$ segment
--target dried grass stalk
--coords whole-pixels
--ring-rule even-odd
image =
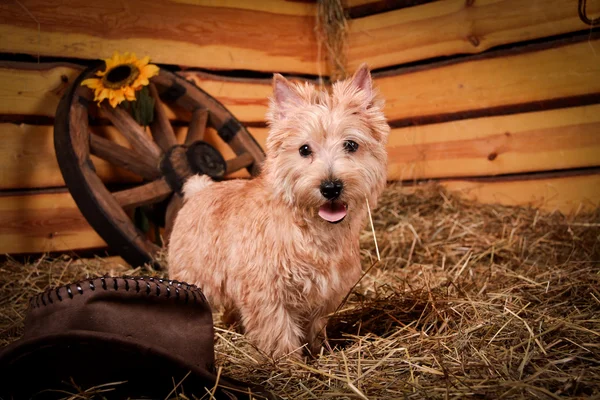
[[[327,52],[326,57],[329,67],[329,74],[332,82],[347,78],[346,65],[346,43],[348,26],[344,8],[341,0],[318,0],[317,5],[316,28],[317,40],[321,49],[324,46]],[[322,61],[319,58],[318,62]]]

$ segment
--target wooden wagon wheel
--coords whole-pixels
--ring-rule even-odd
[[[79,84],[93,75],[99,67],[86,69],[75,81],[61,100],[56,113],[54,142],[57,160],[68,189],[85,218],[106,243],[133,266],[151,264],[155,268],[161,268],[155,257],[160,247],[147,238],[135,225],[127,212],[137,207],[167,202],[165,236],[168,237],[175,216],[181,205],[180,191],[184,181],[194,173],[206,174],[216,179],[244,168],[253,176],[257,175],[264,157],[263,151],[248,131],[223,105],[189,81],[173,73],[163,70],[151,79],[150,92],[155,101],[154,118],[148,134],[123,108],[112,108],[103,102],[100,108],[100,116],[110,121],[129,142],[129,148],[93,133],[89,123],[91,107],[95,107],[92,90]],[[141,183],[126,189],[111,192],[96,173],[90,154],[142,177]],[[165,109],[165,103],[177,107],[181,107],[191,113],[188,132],[184,143],[178,143]],[[207,126],[213,127],[237,156],[226,161],[216,149],[202,140]]]

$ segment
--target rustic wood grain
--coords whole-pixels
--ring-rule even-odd
[[[150,82],[149,89],[154,102],[154,117],[150,127],[154,140],[159,146],[163,152],[168,150],[171,147],[177,144],[173,129],[169,120],[165,105],[163,103],[159,97],[158,92],[154,84]]]
[[[600,104],[539,112],[473,119],[430,125],[392,129],[388,146],[389,159],[388,168],[388,178],[396,180],[408,180],[428,178],[478,176],[600,166]],[[52,143],[53,127],[6,124],[0,124],[0,167],[0,189],[38,188],[63,186],[64,182],[57,166]],[[137,181],[139,177],[116,168],[101,160],[93,159],[96,170],[103,181],[111,183]],[[204,138],[221,152],[226,160],[234,159],[236,155],[218,136],[214,129],[208,128]],[[94,131],[117,143],[127,146],[126,142],[113,127],[93,127]],[[267,128],[249,128],[250,132],[264,149],[268,132]],[[178,142],[183,144],[187,131],[187,127],[176,127],[175,132]],[[247,173],[238,170],[232,177],[249,177]]]
[[[185,139],[185,144],[188,145],[198,140],[202,140],[207,126],[208,116],[209,111],[205,109],[196,109],[192,114],[191,121],[190,119],[188,132]]]
[[[375,82],[386,102],[386,115],[392,123],[401,121],[405,124],[412,124],[427,116],[429,120],[444,119],[460,119],[462,113],[500,108],[509,105],[523,105],[583,95],[598,95],[600,91],[600,64],[597,56],[600,52],[600,40],[596,39],[548,49],[484,59],[469,60],[411,72],[391,71],[383,75],[375,76]],[[520,108],[513,106],[513,113]]]
[[[174,193],[172,198],[169,201],[166,209],[165,218],[165,225],[163,235],[165,245],[167,245],[170,238],[175,221],[177,215],[183,205],[183,199],[178,193]]]
[[[111,193],[112,194],[120,206],[125,209],[131,209],[140,206],[152,204],[156,203],[165,199],[172,193],[172,190],[164,179],[164,178],[132,188]]]
[[[389,175],[391,179],[407,180],[428,178],[482,176],[585,167],[600,166],[600,105],[587,106],[519,114],[463,120],[439,124],[393,129],[388,145]]]
[[[414,71],[402,69],[374,75],[376,85],[386,100],[386,114],[393,126],[403,126],[417,123],[459,119],[469,115],[517,112],[530,106],[536,109],[561,106],[561,99],[574,99],[570,105],[578,105],[577,96],[600,96],[600,63],[596,62],[594,54],[600,53],[600,40],[591,40],[542,50],[478,60],[466,60],[452,64],[432,64],[429,69]],[[53,116],[59,99],[66,87],[61,77],[66,76],[69,81],[81,71],[52,63],[35,68],[26,63],[0,64],[0,115],[32,115]],[[182,74],[218,100],[242,122],[251,126],[264,125],[264,119],[272,89],[270,79],[250,80],[228,79],[194,71],[189,71]],[[168,108],[167,113],[170,119],[176,118],[176,112]]]
[[[534,179],[529,180],[519,179],[494,182],[484,182],[459,180],[443,182],[442,185],[451,191],[465,198],[482,203],[488,204],[515,205],[536,208],[548,212],[560,211],[564,214],[569,214],[594,210],[600,207],[600,173],[590,175],[570,176],[560,178]]]
[[[124,136],[125,136],[135,151],[148,157],[152,163],[157,165],[162,153],[159,147],[145,129],[138,124],[128,112],[118,107],[113,108],[105,102],[101,104],[101,114],[107,117],[119,131]],[[81,122],[87,125],[87,120]]]
[[[311,74],[327,73],[325,62],[317,63],[318,51],[314,28],[316,7],[314,3],[274,1],[266,2],[200,2],[188,0],[160,0],[150,3],[139,0],[129,0],[124,3],[96,2],[92,8],[85,0],[71,1],[66,8],[57,0],[28,0],[23,3],[29,14],[16,2],[0,2],[0,37],[11,37],[0,42],[0,52],[93,59],[110,57],[113,51],[123,49],[150,56],[154,62],[215,69],[270,71]],[[349,69],[353,70],[360,62],[367,62],[374,68],[386,67],[430,58],[479,53],[496,46],[587,30],[588,26],[577,17],[577,3],[572,0],[480,0],[476,1],[448,0],[420,5],[351,20],[349,25],[348,44]],[[593,16],[600,12],[600,3],[589,1],[588,14]],[[362,2],[354,2],[356,11]],[[383,9],[396,8],[383,5]]]
[[[54,117],[60,99],[66,91],[70,83],[74,81],[83,69],[79,66],[72,64],[45,63],[41,64],[22,62],[0,62],[0,114],[5,115],[27,116],[32,115],[50,117]]]
[[[388,12],[350,21],[348,40],[348,61],[350,70],[354,70],[361,62],[366,62],[373,68],[387,67],[420,60],[463,54],[479,53],[496,46],[526,41],[589,29],[587,25],[580,20],[577,13],[577,0],[479,0],[475,1],[461,0],[445,0]],[[589,1],[587,9],[590,15],[598,15],[600,11],[600,1]]]
[[[152,163],[150,159],[146,156],[120,145],[115,142],[90,132],[90,147],[91,153],[114,166],[118,166],[144,178],[150,180],[158,178],[160,173],[157,165]]]
[[[106,245],[87,223],[77,208],[69,193],[65,191],[61,193],[44,193],[8,196],[0,196],[0,253],[7,254],[37,253],[54,251],[81,250],[102,247]],[[558,210],[564,213],[570,213],[586,211],[600,206],[600,174],[538,179],[526,179],[522,176],[509,181],[485,182],[454,180],[441,182],[449,189],[467,198],[486,203],[539,207],[546,212]]]
[[[0,197],[0,253],[5,254],[36,253],[105,247],[107,245],[90,226],[81,214],[74,201],[68,192],[57,193],[5,196]]]
[[[56,63],[46,63],[38,64],[22,62],[0,62],[0,116],[8,117],[13,116],[12,120],[17,120],[21,117],[39,116],[53,118],[60,99],[65,92],[69,84],[83,71],[83,67],[72,64]],[[220,77],[216,75],[199,72],[185,72],[180,74],[190,80],[214,97],[226,107],[242,122],[253,124],[264,124],[264,117],[267,109],[268,99],[272,91],[271,79],[237,79]],[[186,120],[190,118],[189,114],[176,107],[171,108],[166,104],[165,111],[169,119]]]
[[[249,153],[244,153],[236,157],[227,161],[227,167],[226,174],[231,174],[243,168],[250,166],[254,161],[254,157]]]
[[[217,69],[233,69],[314,73],[318,72],[317,53],[314,30],[314,4],[279,2],[226,2],[222,3],[168,0],[145,1],[141,0],[127,0],[119,3],[72,0],[66,5],[58,0],[27,0],[22,2],[28,13],[16,2],[0,2],[0,37],[11,39],[0,41],[0,52],[93,59],[110,57],[115,50],[136,52],[139,56],[149,55],[153,62]]]

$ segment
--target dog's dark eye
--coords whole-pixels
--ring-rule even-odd
[[[344,149],[348,152],[356,152],[359,146],[358,143],[355,142],[351,140],[348,140],[344,142]]]
[[[312,149],[311,151],[310,147],[306,144],[299,148],[299,152],[302,157],[307,157],[311,155],[312,153]]]

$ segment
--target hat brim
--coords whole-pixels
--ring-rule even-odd
[[[102,394],[107,398],[166,398],[168,394],[184,393],[201,397],[211,392],[216,399],[276,399],[276,397],[256,386],[220,376],[217,383],[217,376],[198,360],[193,365],[163,348],[150,347],[139,342],[113,334],[93,331],[73,331],[63,334],[55,334],[29,339],[21,339],[0,350],[0,375],[5,383],[0,390],[0,398],[22,398],[45,399],[64,398],[66,392],[76,393],[80,390],[110,390]]]

